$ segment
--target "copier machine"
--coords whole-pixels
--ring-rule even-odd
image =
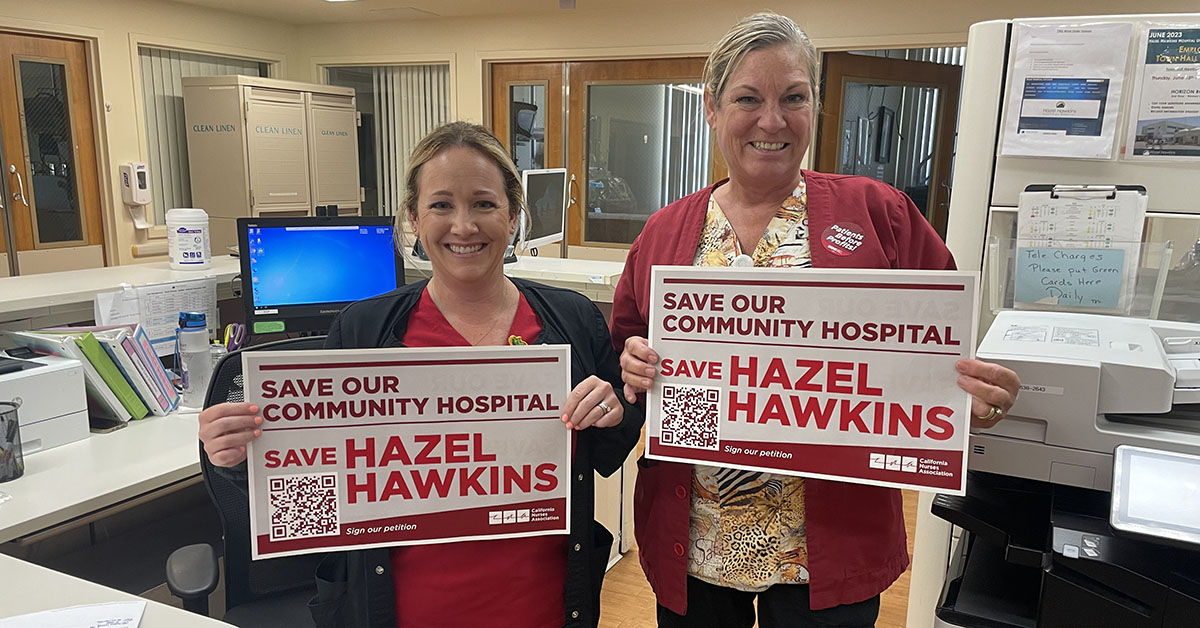
[[[1011,310],[1000,312],[979,346],[976,357],[1012,368],[1022,379],[1021,391],[1007,418],[990,429],[972,430],[967,495],[960,497],[938,495],[932,512],[962,528],[936,615],[937,628],[960,627],[1091,628],[1200,627],[1200,324],[1072,313]]]

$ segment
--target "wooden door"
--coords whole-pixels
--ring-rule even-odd
[[[699,85],[703,58],[492,64],[491,69],[491,129],[510,149],[519,169],[565,167],[568,171],[567,243],[572,244],[627,249],[650,213],[662,207],[664,198],[674,200],[726,175],[725,166],[703,120],[702,91]],[[571,94],[564,107],[563,92]],[[651,170],[656,176],[643,176]]]
[[[817,170],[828,173],[859,174],[885,181],[909,193],[939,234],[944,238],[948,214],[951,172],[959,94],[962,72],[961,66],[835,52],[825,54],[822,61],[824,106],[819,127],[815,160]],[[933,140],[920,146],[918,138],[926,137],[927,120],[914,119],[914,111],[923,116],[932,113]],[[917,106],[923,100],[928,106]]]
[[[491,99],[492,131],[509,150],[519,170],[564,167],[563,152],[563,81],[564,63],[515,63],[493,64],[491,68]]]
[[[0,33],[0,140],[2,144],[5,194],[3,198],[4,250],[11,274],[28,274],[104,266],[102,212],[100,202],[91,98],[84,43],[78,41]]]
[[[574,62],[569,64],[568,169],[578,180],[586,182],[569,216],[569,243],[575,245],[626,249],[641,230],[649,215],[668,203],[726,176],[724,165],[704,119],[701,80],[704,58],[690,58]]]

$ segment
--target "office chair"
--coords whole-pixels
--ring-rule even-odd
[[[220,515],[224,541],[226,610],[223,621],[242,627],[292,627],[313,625],[306,603],[315,593],[314,571],[322,555],[316,554],[251,561],[250,512],[245,488],[217,473],[200,445],[200,460],[205,486]],[[195,544],[176,549],[167,559],[167,584],[172,593],[182,599],[185,610],[208,615],[208,597],[216,588],[219,574],[216,549],[207,544]],[[221,359],[215,368],[205,400],[205,408],[223,402],[243,402],[241,352],[316,349],[323,347],[324,336],[311,336],[268,343],[229,353]]]

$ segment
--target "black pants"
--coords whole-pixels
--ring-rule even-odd
[[[773,586],[760,593],[750,593],[710,584],[689,576],[687,580],[687,616],[680,616],[660,605],[657,609],[658,628],[751,628],[755,621],[754,601],[757,597],[758,618],[759,628],[821,628],[826,627],[873,628],[879,613],[880,603],[879,595],[859,603],[815,611],[810,609],[808,585],[782,584]]]

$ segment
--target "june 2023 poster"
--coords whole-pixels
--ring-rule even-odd
[[[1200,29],[1194,24],[1187,27],[1152,23],[1143,33],[1139,49],[1142,53],[1136,79],[1136,98],[1127,143],[1126,156],[1131,159],[1152,159],[1172,161],[1200,161]]]

